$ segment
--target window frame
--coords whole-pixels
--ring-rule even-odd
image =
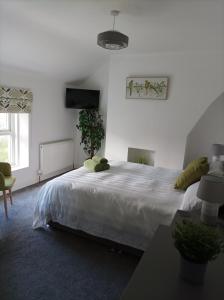
[[[0,129],[0,136],[6,136],[10,137],[10,142],[9,149],[10,147],[9,156],[9,162],[12,166],[13,167],[17,166],[19,163],[18,159],[19,157],[19,149],[18,130],[19,125],[18,118],[18,114],[6,113],[4,113],[8,115],[8,128],[6,129]]]

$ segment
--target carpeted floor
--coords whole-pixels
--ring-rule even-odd
[[[74,234],[57,230],[38,230],[34,231],[31,226],[35,199],[35,195],[38,191],[40,187],[33,187],[28,189],[16,192],[13,195],[14,204],[11,208],[9,204],[9,220],[5,220],[2,200],[0,203],[0,300],[48,300],[52,299],[59,300],[97,300],[118,300],[123,290],[126,286],[139,260],[136,256],[111,252],[108,247],[82,237],[75,236]]]

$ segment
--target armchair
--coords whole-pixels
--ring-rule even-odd
[[[15,182],[16,179],[13,175],[12,177],[11,169],[11,165],[8,163],[4,162],[0,162],[0,191],[4,192],[3,193],[3,195],[5,214],[8,219],[7,202],[7,191],[9,192],[9,196],[11,204],[12,206],[12,195],[11,190]]]

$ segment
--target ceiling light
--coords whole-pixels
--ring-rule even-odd
[[[114,31],[115,23],[115,17],[118,16],[119,12],[118,10],[112,10],[110,14],[114,17],[113,28],[112,30],[106,31],[98,34],[97,39],[97,44],[101,47],[111,50],[119,50],[127,47],[128,45],[129,37],[115,30]]]

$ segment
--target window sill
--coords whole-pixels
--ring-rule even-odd
[[[26,165],[18,165],[16,166],[12,166],[12,171],[15,171],[27,168],[30,166]]]

